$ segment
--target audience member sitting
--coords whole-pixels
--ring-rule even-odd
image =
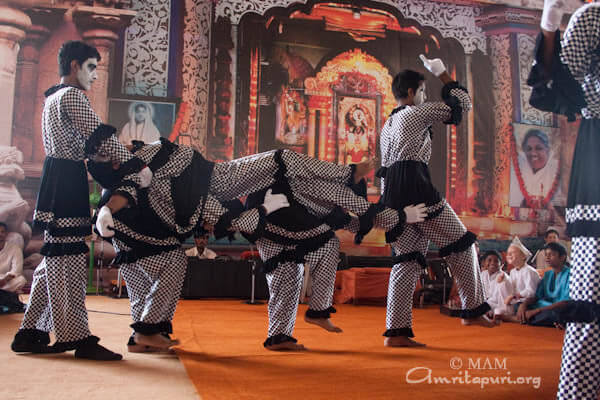
[[[194,234],[194,238],[195,246],[185,251],[186,256],[191,257],[197,257],[200,259],[214,259],[218,256],[214,251],[207,248],[206,246],[208,242],[209,232],[203,231]]]
[[[0,289],[14,293],[19,293],[21,289],[27,282],[22,273],[23,271],[23,256],[21,248],[15,244],[6,241],[7,233],[7,225],[0,221]]]
[[[505,299],[514,294],[514,288],[509,276],[502,269],[502,259],[500,254],[494,250],[490,250],[485,252],[482,258],[482,266],[486,269],[481,272],[482,280],[486,302],[490,305],[491,309],[487,315],[495,320],[493,321],[500,322],[502,315],[510,315],[514,312],[512,306],[505,304]]]
[[[525,262],[533,255],[523,244],[516,236],[509,246],[507,252],[507,262],[511,264],[513,268],[510,272],[510,279],[514,288],[514,293],[505,298],[505,305],[513,305],[514,312],[516,312],[520,303],[526,299],[535,295],[540,278],[536,270]],[[503,315],[501,319],[513,322],[514,320],[511,315]],[[498,280],[502,281],[503,277],[501,275]]]
[[[519,322],[539,326],[554,326],[558,322],[557,315],[553,310],[566,304],[569,299],[569,284],[570,268],[567,262],[567,253],[566,249],[562,244],[555,242],[551,242],[546,245],[544,250],[547,263],[552,269],[545,273],[537,288],[535,295],[526,299],[520,304],[515,317],[515,322]]]
[[[548,266],[546,262],[545,251],[545,247],[548,243],[555,242],[560,242],[559,234],[557,230],[550,227],[544,234],[544,246],[536,252],[534,256],[529,260],[529,264],[533,265],[537,270],[545,270]]]

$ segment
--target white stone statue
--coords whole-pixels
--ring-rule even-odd
[[[32,232],[30,226],[25,222],[30,212],[30,206],[21,196],[16,187],[18,181],[24,180],[25,174],[21,166],[23,159],[22,153],[16,147],[8,146],[0,146],[0,221],[7,224],[9,233],[7,241],[14,243],[24,249],[31,238]]]

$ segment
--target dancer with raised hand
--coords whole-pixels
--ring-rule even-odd
[[[150,184],[152,173],[139,158],[134,157],[115,137],[115,128],[103,123],[92,108],[84,92],[90,89],[97,76],[96,69],[101,57],[95,48],[78,41],[70,41],[63,44],[59,52],[58,58],[61,83],[45,91],[46,98],[42,115],[42,135],[46,155],[34,218],[34,225],[44,230],[44,245],[41,252],[45,257],[34,273],[31,293],[22,324],[11,345],[14,352],[48,353],[75,350],[75,357],[99,360],[119,360],[123,357],[98,344],[99,339],[90,333],[85,305],[87,278],[87,255],[89,251],[84,238],[91,233],[91,222],[89,209],[87,172],[84,160],[96,156],[104,156],[121,164],[111,204],[116,205],[134,204],[137,200],[137,190]],[[52,347],[48,346],[50,330],[55,332],[56,342]]]
[[[442,61],[438,59],[431,60],[421,55],[424,66],[443,82],[442,102],[426,102],[424,74],[410,70],[401,71],[393,80],[392,89],[398,104],[386,122],[381,132],[380,143],[382,166],[377,175],[382,177],[382,202],[388,207],[398,210],[410,204],[426,203],[427,213],[425,221],[407,226],[399,236],[387,235],[386,239],[392,246],[395,256],[388,289],[385,340],[385,346],[421,346],[422,344],[411,339],[414,335],[412,329],[412,297],[421,268],[426,268],[425,258],[430,240],[440,247],[440,256],[445,257],[457,284],[462,304],[462,310],[456,310],[453,315],[461,317],[464,325],[475,324],[490,327],[495,325],[484,315],[490,308],[484,300],[484,294],[474,247],[476,236],[467,230],[450,206],[432,184],[428,167],[432,146],[432,136],[431,125],[436,122],[448,124],[459,124],[465,113],[472,109],[468,92],[449,76]]]

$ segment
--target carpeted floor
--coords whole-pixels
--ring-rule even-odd
[[[131,332],[129,310],[129,303],[127,299],[114,299],[102,296],[89,296],[86,301],[88,309],[100,312],[89,312],[91,332],[101,338],[101,344],[124,355],[124,360],[117,362],[98,362],[75,359],[72,352],[55,355],[17,355],[10,350],[10,343],[21,322],[23,314],[0,315],[0,361],[1,369],[0,400],[55,400],[76,399],[80,400],[159,399],[195,400],[199,397],[184,368],[175,355],[156,355],[127,353],[126,342]]]
[[[125,362],[101,363],[74,359],[70,353],[59,355],[16,355],[9,350],[10,343],[23,314],[0,315],[0,362],[3,367],[3,382],[0,386],[0,400],[42,399],[47,400],[71,398],[100,399],[114,398],[173,399],[211,399],[380,399],[406,398],[427,399],[549,399],[554,398],[558,377],[562,331],[506,324],[494,329],[461,326],[459,320],[440,315],[436,308],[415,309],[415,338],[429,344],[425,349],[392,349],[383,347],[385,308],[379,307],[341,305],[332,319],[345,330],[342,334],[330,333],[301,320],[307,306],[300,306],[300,316],[294,335],[311,350],[300,353],[267,352],[262,346],[266,331],[266,305],[248,305],[236,300],[216,300],[180,301],[175,320],[175,336],[183,340],[177,356],[163,355],[127,354],[125,342],[130,332],[127,300],[92,296],[87,299],[88,309],[110,313],[90,312],[90,324],[93,332],[102,338],[102,344],[125,355]]]
[[[436,308],[416,309],[414,327],[417,340],[427,343],[429,347],[418,349],[384,348],[383,341],[385,307],[341,305],[332,319],[345,330],[342,334],[329,333],[302,320],[306,306],[301,306],[294,336],[311,350],[303,353],[270,352],[261,347],[266,334],[267,314],[266,305],[249,305],[233,300],[180,301],[175,320],[175,333],[182,341],[178,353],[190,377],[203,399],[389,399],[397,398],[434,399],[552,399],[557,386],[563,333],[553,328],[539,328],[510,324],[491,329],[461,326],[460,320],[441,315]]]

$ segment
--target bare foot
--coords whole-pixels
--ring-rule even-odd
[[[404,336],[394,336],[392,337],[386,337],[384,341],[384,346],[389,347],[425,347],[426,345],[422,343],[415,341],[408,337]]]
[[[354,183],[357,183],[372,171],[375,167],[375,161],[373,160],[369,160],[356,164],[356,168],[354,176]]]
[[[161,334],[145,335],[136,332],[134,335],[134,340],[137,344],[164,349],[168,349],[170,347],[174,345],[174,341],[167,338]]]
[[[332,332],[340,333],[343,332],[342,329],[332,324],[331,320],[328,318],[312,318],[305,316],[304,319],[307,323],[314,324],[321,327],[326,330]]]
[[[308,350],[304,345],[290,341],[265,346],[266,349],[273,351],[303,351]]]
[[[481,315],[481,316],[475,318],[467,319],[462,319],[462,324],[466,326],[469,325],[477,325],[479,326],[491,328],[497,326],[497,324],[486,316],[485,315]]]

